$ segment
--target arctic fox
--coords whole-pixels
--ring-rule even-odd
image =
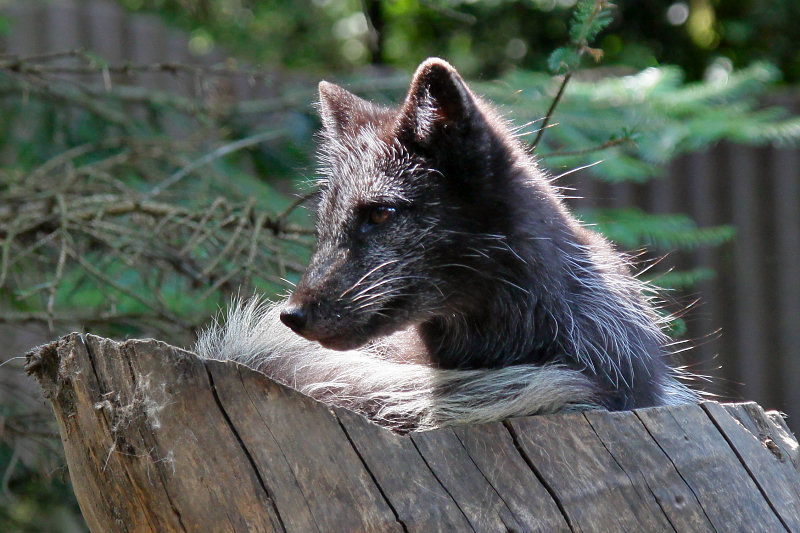
[[[319,153],[321,168],[317,209],[317,249],[289,301],[272,306],[256,299],[232,305],[225,323],[203,333],[196,349],[207,358],[238,360],[323,401],[357,410],[380,424],[399,430],[416,430],[569,409],[600,408],[618,410],[695,401],[696,395],[676,379],[676,373],[665,361],[670,340],[662,331],[659,317],[627,263],[604,238],[582,226],[567,210],[554,186],[505,123],[487,103],[472,93],[451,64],[432,57],[418,66],[403,104],[395,109],[372,104],[329,82],[319,84],[319,109],[323,125]]]

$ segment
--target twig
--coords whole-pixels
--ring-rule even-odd
[[[207,224],[216,211],[218,209],[226,203],[223,197],[217,197],[205,211],[194,232],[186,242],[186,244],[179,250],[178,255],[181,256],[185,255],[191,249],[198,245],[197,240],[200,234],[207,230]]]
[[[5,429],[11,433],[18,436],[29,437],[33,437],[53,439],[57,439],[60,434],[56,431],[49,431],[32,429],[6,421],[4,430]]]
[[[70,253],[80,264],[85,271],[104,283],[155,312],[161,317],[171,321],[175,324],[179,324],[188,327],[185,322],[166,309],[160,309],[154,306],[151,302],[118,283],[86,261],[80,254],[76,253]]]
[[[252,266],[259,246],[259,239],[263,225],[268,217],[265,212],[257,215],[250,240],[250,246],[247,258],[244,265],[245,279],[245,284],[250,286],[252,275]]]
[[[201,273],[201,277],[206,277],[216,266],[222,259],[233,247],[242,231],[242,230],[249,220],[255,202],[255,198],[250,198],[245,208],[240,217],[238,217],[238,222],[234,231],[231,235],[226,244],[217,256],[209,262]]]
[[[40,54],[37,54],[21,57],[17,54],[1,54],[5,57],[11,57],[14,59],[7,62],[11,63],[24,63],[40,61],[49,61],[64,58],[77,56],[85,53],[84,49],[78,48],[77,49],[65,50]]]
[[[276,233],[282,232],[280,230],[284,225],[286,220],[291,213],[300,206],[316,195],[316,191],[312,191],[296,198],[274,221],[275,225],[272,230]]]
[[[33,170],[29,175],[29,179],[33,180],[37,180],[44,176],[49,172],[54,170],[60,165],[86,154],[98,150],[104,145],[111,146],[109,141],[102,143],[88,143],[80,145],[65,151],[50,159]]]
[[[130,126],[130,118],[125,114],[109,108],[99,103],[98,99],[88,95],[80,94],[76,91],[67,91],[57,84],[50,83],[38,85],[33,85],[29,82],[17,88],[3,88],[0,93],[24,94],[28,96],[33,95],[48,101],[82,108],[107,122],[127,130]]]
[[[2,255],[0,258],[0,288],[2,288],[5,284],[9,266],[11,245],[15,239],[17,222],[15,221],[10,224],[2,245]]]
[[[98,61],[81,49],[76,49],[47,54],[26,56],[22,57],[14,56],[10,59],[0,60],[0,69],[7,70],[18,73],[93,75],[105,73],[119,75],[127,75],[139,73],[156,73],[179,74],[183,72],[193,75],[200,73],[205,75],[226,76],[240,75],[260,79],[266,78],[271,73],[263,69],[256,69],[234,68],[223,65],[206,65],[165,62],[146,64],[136,64],[129,62],[118,65],[109,65]],[[49,64],[44,62],[68,58],[84,61],[84,65],[69,65]]]
[[[9,81],[0,88],[0,93],[17,98],[31,97],[53,103],[59,110],[87,109],[101,120],[108,138],[65,149],[22,176],[16,168],[0,173],[0,279],[4,290],[33,307],[26,313],[0,312],[0,322],[42,322],[52,329],[65,323],[133,325],[148,332],[164,331],[172,338],[189,333],[192,318],[180,320],[172,310],[173,288],[178,287],[199,304],[257,276],[258,282],[279,283],[276,273],[298,272],[305,266],[294,256],[298,246],[308,246],[313,230],[286,222],[295,209],[311,195],[294,199],[276,216],[255,208],[254,200],[205,202],[203,196],[185,197],[178,206],[156,197],[192,173],[202,172],[223,183],[213,162],[229,154],[285,134],[281,131],[265,131],[215,147],[210,153],[194,155],[210,136],[205,128],[187,138],[141,138],[125,133],[146,125],[129,112],[128,103],[141,103],[151,109],[184,113],[197,123],[197,114],[221,132],[222,119],[255,109],[264,112],[306,105],[312,91],[292,91],[271,100],[220,104],[189,98],[176,102],[171,96],[131,86],[115,85],[110,95],[105,87],[58,76],[96,71],[99,77],[136,72],[171,72],[172,64],[108,67],[78,50],[50,56],[53,60],[74,57],[80,64],[47,64],[47,57],[32,66],[11,64],[30,60],[0,56],[0,71]],[[95,309],[61,309],[78,296],[99,291],[105,297]],[[365,93],[387,84],[399,87],[407,82],[399,77],[366,84]],[[180,72],[202,74],[188,66]],[[135,279],[120,279],[118,271]]]
[[[536,149],[553,114],[564,92],[566,86],[575,72],[571,70],[565,73],[558,91],[548,110],[543,122],[532,145],[532,150]],[[582,33],[574,42],[578,57],[582,56],[585,52],[589,52],[598,60],[603,53],[590,49],[586,40],[588,36],[584,33]],[[608,3],[606,0],[595,0],[594,8],[591,14],[584,22],[584,28],[589,28],[592,22]]]
[[[441,3],[430,0],[421,0],[420,3],[428,8],[456,21],[472,25],[476,24],[478,20],[474,15],[463,13],[447,7]]]
[[[60,193],[56,198],[58,203],[61,222],[59,233],[60,238],[59,255],[55,275],[50,285],[47,305],[48,325],[49,331],[53,334],[55,330],[52,318],[54,311],[55,300],[56,294],[62,278],[67,255],[67,242],[68,238],[67,231],[67,208],[63,197]]]
[[[2,479],[0,482],[0,490],[4,496],[9,494],[9,483],[19,461],[21,453],[21,442],[16,442],[13,448],[12,454],[7,465]]]
[[[151,189],[144,197],[151,198],[157,195],[163,190],[173,185],[179,181],[184,177],[195,170],[211,162],[224,156],[247,147],[280,137],[286,134],[283,130],[277,131],[267,131],[256,134],[222,146],[194,161],[180,170],[174,173],[168,178]]]
[[[46,234],[29,246],[21,250],[15,252],[13,258],[10,259],[7,266],[9,268],[15,265],[52,241],[58,236],[59,232],[57,229],[50,233]],[[8,244],[9,249],[10,249],[14,236],[13,235],[9,237]]]
[[[560,86],[557,93],[550,106],[543,120],[542,124],[532,145],[532,150],[535,150],[538,145],[559,102],[564,92],[566,86],[572,76],[571,72],[564,75]]]
[[[631,136],[624,136],[619,138],[608,140],[600,145],[584,149],[559,151],[550,152],[546,154],[542,154],[542,158],[553,157],[572,156],[583,155],[603,150],[630,142],[633,142]]]
[[[164,318],[154,317],[152,313],[114,312],[96,312],[88,314],[77,314],[73,312],[55,313],[52,318],[56,323],[68,323],[106,325],[112,322],[142,322],[153,321],[153,326],[158,326],[158,320],[164,320]],[[48,321],[48,314],[44,312],[0,312],[0,323],[16,324],[21,323],[42,323]],[[189,330],[197,324],[186,323],[180,324],[168,323],[169,326],[179,326]],[[159,329],[163,331],[169,331],[162,322]]]
[[[199,94],[194,99],[169,92],[116,83],[111,91],[107,79],[103,78],[111,70],[120,73],[141,72],[171,72],[175,70],[182,70],[197,76],[204,74],[244,75],[257,78],[262,76],[262,71],[223,67],[206,67],[165,63],[158,63],[150,65],[124,65],[115,67],[99,64],[91,60],[88,66],[77,67],[49,66],[26,67],[14,65],[27,62],[28,57],[2,63],[6,72],[19,81],[16,86],[0,88],[0,94],[30,95],[47,100],[50,93],[64,103],[83,107],[105,120],[120,126],[129,126],[132,121],[129,115],[117,114],[112,110],[95,103],[108,100],[121,104],[137,104],[153,108],[166,107],[212,127],[221,118],[244,115],[269,114],[307,106],[308,101],[314,98],[314,90],[291,88],[278,97],[229,103],[205,102]],[[407,87],[407,77],[401,74],[365,81],[357,81],[347,85],[355,92],[369,93],[387,90],[399,90]],[[51,73],[62,70],[65,74],[81,72],[87,74],[93,72],[101,76],[102,82],[99,88],[61,78],[42,78]],[[73,91],[65,91],[64,84],[73,85]],[[75,51],[62,54],[66,58]]]

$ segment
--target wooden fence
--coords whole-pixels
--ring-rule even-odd
[[[677,260],[683,267],[709,266],[717,271],[716,278],[700,285],[695,293],[678,297],[686,302],[699,298],[687,316],[690,336],[698,346],[685,356],[693,371],[713,375],[714,381],[707,388],[725,400],[755,400],[766,408],[782,410],[790,415],[788,424],[800,432],[800,231],[800,150],[759,147],[755,148],[724,144],[705,152],[684,157],[672,163],[667,176],[645,185],[619,184],[611,185],[577,179],[576,187],[584,199],[575,201],[579,207],[636,205],[652,213],[687,213],[701,225],[733,224],[738,234],[735,242],[713,250],[701,250]],[[112,63],[126,61],[141,63],[165,61],[216,62],[223,57],[215,52],[204,58],[190,56],[187,34],[168,28],[155,16],[127,14],[117,3],[104,0],[56,0],[47,3],[27,0],[5,4],[0,11],[12,20],[8,34],[0,35],[0,52],[28,55],[80,47],[96,52]],[[141,80],[146,84],[170,84],[164,76]],[[780,102],[794,108],[799,100],[795,94]]]

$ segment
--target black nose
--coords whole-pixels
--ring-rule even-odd
[[[287,308],[281,311],[280,318],[283,323],[294,331],[300,333],[304,328],[307,322],[307,313],[300,307],[295,307],[293,308]]]

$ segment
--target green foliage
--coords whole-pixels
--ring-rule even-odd
[[[673,270],[654,274],[645,274],[643,278],[650,281],[655,285],[661,288],[678,289],[692,289],[702,282],[715,278],[715,273],[712,269],[704,267],[697,267],[695,268],[678,271]],[[686,330],[685,324],[679,324],[677,330],[670,332],[670,335],[677,336],[684,334]],[[673,319],[678,322],[684,322],[680,319]]]
[[[0,442],[0,465],[4,466],[2,473],[5,484],[0,499],[0,529],[6,531],[38,533],[44,531],[77,532],[86,531],[81,519],[78,506],[72,494],[72,490],[67,480],[63,477],[66,473],[62,467],[53,465],[52,457],[38,458],[39,466],[21,461],[14,442]],[[45,449],[38,443],[29,441],[24,444],[39,452],[40,457]],[[59,476],[55,477],[50,473],[43,471],[45,464],[58,469]],[[60,463],[64,461],[60,454],[56,454]]]
[[[548,67],[551,72],[558,75],[563,75],[567,73],[576,71],[580,65],[580,55],[576,50],[570,47],[560,47],[551,54],[548,60]]]
[[[570,41],[575,45],[579,47],[585,46],[593,41],[603,29],[604,29],[613,21],[610,11],[611,3],[603,0],[580,0],[574,8],[572,24],[571,22],[569,32]]]
[[[216,44],[230,51],[238,60],[331,72],[372,63],[386,64],[408,70],[432,53],[449,58],[467,76],[493,78],[513,68],[538,71],[547,70],[550,52],[574,40],[575,30],[570,21],[575,0],[363,0],[303,0],[292,2],[241,0],[117,0],[132,10],[153,12],[192,33],[192,48],[200,55]],[[779,66],[787,82],[800,80],[800,55],[797,51],[794,23],[800,18],[800,4],[795,0],[725,0],[696,0],[689,2],[617,2],[612,9],[615,18],[599,37],[598,47],[607,65],[623,65],[637,70],[664,65],[680,65],[690,80],[700,80],[720,57],[738,69],[766,59]],[[678,3],[683,5],[685,18],[669,15]]]
[[[548,59],[548,67],[553,74],[562,75],[575,72],[580,67],[580,59],[583,54],[589,52],[597,62],[602,56],[602,50],[590,48],[589,44],[593,42],[599,33],[611,23],[612,19],[609,9],[609,3],[602,0],[581,0],[575,8],[569,31],[569,38],[572,46],[556,48]]]
[[[216,45],[224,45],[235,57],[265,64],[279,64],[294,68],[318,68],[324,65],[336,69],[366,62],[368,52],[363,41],[365,20],[361,14],[361,4],[358,0],[310,1],[291,2],[273,1],[206,0],[201,2],[181,0],[118,0],[122,5],[133,11],[150,11],[190,32],[189,49],[200,56],[206,54]]]
[[[581,218],[624,248],[631,250],[645,248],[664,251],[679,250],[691,251],[701,247],[717,246],[731,240],[735,234],[733,227],[727,225],[699,228],[693,220],[686,215],[678,214],[658,215],[645,213],[636,208],[622,208],[618,209],[597,209],[587,210],[581,213]]]
[[[682,154],[705,149],[723,140],[749,144],[794,144],[800,139],[800,119],[779,107],[763,107],[759,101],[777,77],[776,69],[766,64],[755,64],[748,68],[723,75],[715,81],[684,83],[681,70],[676,67],[650,68],[632,75],[594,79],[573,77],[554,115],[557,126],[549,128],[537,152],[549,168],[573,168],[603,161],[588,171],[604,181],[632,181],[642,183],[662,174],[665,164]],[[520,122],[534,121],[544,115],[552,99],[555,83],[549,76],[538,73],[516,71],[504,77],[501,84],[480,84],[480,91],[503,104]],[[508,87],[521,89],[511,95]],[[605,146],[603,150],[590,150]]]

